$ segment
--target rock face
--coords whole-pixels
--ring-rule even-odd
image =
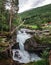
[[[28,52],[33,52],[34,50],[37,46],[37,44],[35,40],[34,41],[34,37],[30,37],[32,38],[27,39],[25,43],[24,44],[25,50],[30,51]]]
[[[29,52],[36,52],[36,51],[40,52],[47,48],[51,49],[51,44],[47,44],[45,43],[41,44],[36,41],[34,37],[34,36],[30,38],[25,41],[24,46],[25,50]]]

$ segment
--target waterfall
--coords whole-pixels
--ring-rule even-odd
[[[21,63],[26,63],[39,60],[42,58],[38,57],[35,53],[31,54],[33,53],[30,54],[26,51],[24,49],[24,44],[27,39],[31,38],[31,35],[26,33],[25,31],[22,32],[18,31],[17,36],[17,42],[19,42],[20,51],[19,49],[14,49],[13,52],[13,60],[18,61]]]
[[[24,46],[25,40],[26,40],[31,37],[29,34],[25,33],[25,30],[22,34],[19,30],[18,32],[19,32],[17,36],[17,42],[19,42],[19,44],[20,50],[24,51]]]

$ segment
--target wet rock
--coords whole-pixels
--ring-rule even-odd
[[[19,43],[15,43],[13,47],[12,45],[12,49],[19,49]]]
[[[21,57],[18,51],[15,52],[15,57],[19,59],[21,59]]]
[[[28,52],[33,52],[34,50],[37,46],[37,44],[35,40],[34,41],[34,37],[30,37],[32,38],[27,39],[25,43],[24,44],[25,50],[30,51]]]

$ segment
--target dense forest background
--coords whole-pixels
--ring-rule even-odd
[[[18,19],[19,21],[18,17],[19,18],[17,14],[18,10],[18,0],[0,0],[0,31],[8,31],[12,28],[10,27],[15,27],[16,25],[17,23],[18,25]],[[7,6],[11,8],[9,9],[8,7],[8,10],[6,6]]]
[[[21,16],[22,20],[25,20],[25,24],[29,24],[32,25],[37,24],[42,25],[40,24],[51,22],[51,4],[41,7],[36,8],[28,11],[22,12],[24,13],[18,14]]]

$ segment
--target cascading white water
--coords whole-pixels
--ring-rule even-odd
[[[35,60],[36,61],[42,59],[35,54],[36,53],[30,54],[26,51],[24,49],[24,45],[25,41],[29,38],[31,38],[31,35],[26,33],[25,34],[25,30],[22,34],[19,30],[17,36],[17,42],[19,42],[20,51],[19,49],[14,49],[13,52],[13,60],[18,61],[21,63],[27,63]]]

